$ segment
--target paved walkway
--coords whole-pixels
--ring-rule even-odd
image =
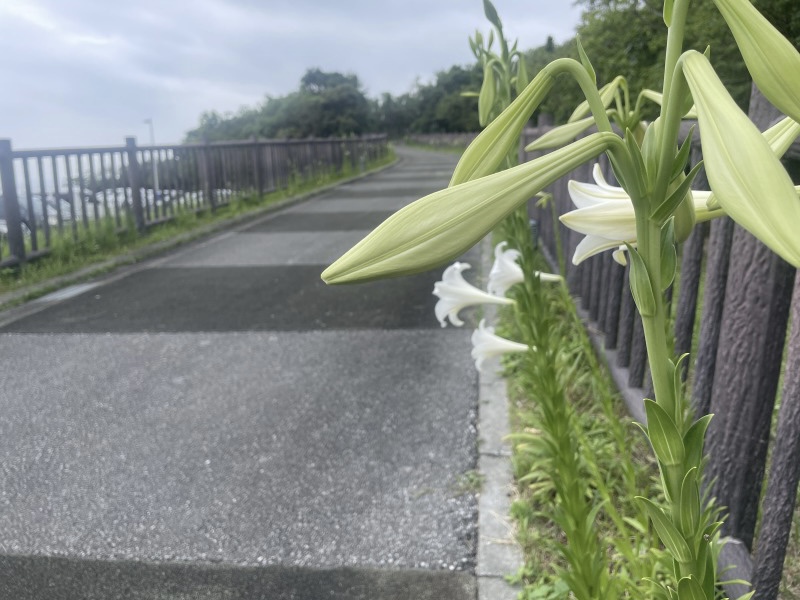
[[[398,207],[447,184],[456,157],[403,150],[401,164],[168,256],[117,274],[98,283],[70,288],[24,307],[27,314],[0,327],[0,598],[203,598],[419,598],[474,598],[477,503],[463,485],[476,465],[477,378],[469,354],[469,330],[441,329],[433,314],[432,286],[441,271],[358,286],[327,288],[318,277],[322,269]]]

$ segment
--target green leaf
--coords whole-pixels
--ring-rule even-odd
[[[683,439],[672,419],[664,409],[653,400],[645,399],[644,403],[647,419],[648,436],[658,459],[667,466],[680,466],[683,462],[685,453]]]
[[[617,76],[612,81],[600,88],[599,92],[604,108],[608,108],[611,103],[614,99],[617,91],[619,87],[624,80],[623,76]],[[584,100],[581,104],[579,104],[573,112],[568,121],[570,123],[583,118],[591,112],[588,101]]]
[[[647,317],[655,315],[656,309],[656,303],[652,285],[645,263],[637,251],[633,247],[626,243],[630,259],[630,285],[632,294],[637,307],[641,315]]]
[[[688,135],[679,149],[673,162],[673,166],[670,178],[670,182],[674,180],[680,175],[684,173],[687,164],[690,156],[693,137],[696,126],[692,125],[690,128]]]
[[[577,47],[579,56],[581,64],[582,64],[590,77],[595,86],[597,81],[596,77],[596,73],[582,45],[579,34],[577,37],[576,35]]]
[[[676,402],[676,406],[682,406],[681,399],[683,396],[683,379],[682,374],[684,370],[682,366],[688,359],[690,353],[683,353],[674,365],[673,376],[673,388]],[[688,370],[688,365],[685,369]]]
[[[579,135],[595,124],[594,117],[589,117],[581,120],[556,127],[548,131],[525,147],[525,151],[529,152],[558,147],[573,140]]]
[[[675,242],[674,226],[675,218],[670,218],[663,226],[661,230],[661,253],[660,257],[661,277],[661,292],[666,291],[672,283],[675,276],[677,265],[677,254]]]
[[[683,577],[678,583],[678,595],[681,600],[714,600],[712,599],[707,599],[703,591],[697,582],[692,577]]]
[[[685,451],[685,464],[689,467],[699,466],[703,457],[703,450],[705,435],[713,415],[706,415],[694,422],[684,435],[683,439],[683,443]]]
[[[680,518],[680,529],[687,538],[691,538],[695,535],[700,516],[700,494],[699,487],[697,483],[697,467],[692,467],[685,475],[681,489],[681,493],[679,510]]]
[[[516,85],[515,87],[517,94],[521,93],[527,86],[530,80],[527,69],[526,60],[524,54],[518,52],[517,66]]]
[[[682,201],[684,201],[687,193],[690,193],[692,182],[704,164],[701,160],[692,168],[690,172],[680,184],[675,189],[666,200],[653,211],[650,216],[651,220],[658,224],[663,224],[676,210]]]
[[[647,189],[652,190],[654,186],[657,173],[660,155],[661,137],[661,118],[659,117],[647,126],[642,143],[641,151],[647,174]]]
[[[636,175],[636,183],[639,190],[644,190],[647,186],[646,180],[648,175],[647,170],[641,150],[637,143],[634,135],[630,129],[626,129],[624,140],[630,156],[634,163],[634,168],[633,170]]]
[[[693,559],[692,552],[684,538],[660,508],[647,498],[641,497],[635,498],[640,502],[650,518],[660,539],[666,548],[679,563],[690,563]]]

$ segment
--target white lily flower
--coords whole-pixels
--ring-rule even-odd
[[[570,196],[577,209],[563,215],[559,218],[567,227],[585,235],[577,247],[572,262],[577,265],[584,260],[605,250],[617,249],[625,243],[636,245],[636,225],[634,209],[630,198],[623,188],[610,185],[605,179],[598,164],[592,169],[596,184],[585,183],[569,180],[568,187]],[[692,190],[693,201],[697,222],[703,222],[724,214],[721,210],[708,208],[707,201],[712,192]],[[621,260],[620,256],[616,254],[615,259]]]
[[[441,281],[435,283],[433,292],[439,299],[435,307],[435,314],[442,327],[447,326],[447,318],[455,326],[463,326],[463,322],[457,315],[465,307],[482,304],[514,304],[513,300],[503,297],[490,294],[468,283],[463,277],[462,272],[472,267],[468,263],[455,262],[445,270]]]
[[[506,249],[508,243],[504,241],[496,245],[494,252],[495,259],[489,274],[487,289],[489,293],[498,296],[504,296],[507,290],[514,285],[524,281],[524,273],[516,261],[520,256],[520,252],[515,249]]]
[[[508,243],[504,241],[495,246],[495,261],[490,271],[487,289],[489,293],[498,296],[504,296],[509,288],[516,284],[524,282],[524,274],[517,261],[521,253],[515,249],[505,249]],[[533,275],[537,277],[543,282],[560,282],[564,279],[559,275],[534,270]]]
[[[479,328],[474,331],[471,338],[473,346],[472,353],[472,357],[475,361],[477,370],[481,371],[484,361],[489,358],[512,352],[525,352],[532,348],[527,345],[505,339],[494,334],[494,328],[485,325],[485,319],[481,319]]]

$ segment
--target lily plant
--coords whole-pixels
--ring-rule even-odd
[[[659,118],[647,125],[625,121],[622,135],[613,130],[609,109],[620,89],[623,99],[615,112],[625,112],[625,89],[598,88],[593,67],[579,44],[580,61],[561,58],[544,67],[486,127],[462,155],[448,187],[425,197],[397,212],[321,274],[326,283],[345,283],[421,272],[456,259],[537,193],[572,170],[605,152],[625,197],[602,202],[593,214],[599,221],[625,204],[626,230],[606,231],[607,239],[626,246],[630,263],[630,288],[643,323],[655,398],[643,400],[648,423],[642,426],[657,459],[666,499],[666,511],[646,498],[638,499],[672,560],[671,579],[652,583],[654,597],[667,600],[687,598],[713,600],[717,595],[716,535],[721,524],[701,493],[704,436],[711,416],[694,419],[682,389],[679,364],[684,357],[673,357],[666,338],[666,307],[664,292],[675,278],[676,244],[687,237],[698,218],[698,203],[691,187],[700,163],[686,174],[691,138],[678,147],[679,123],[695,107],[705,167],[713,198],[705,198],[706,208],[723,211],[792,265],[800,268],[800,202],[795,188],[771,144],[734,102],[704,54],[682,48],[690,0],[664,0],[663,17],[668,30],[662,91]],[[796,136],[800,113],[800,53],[746,0],[713,0],[732,32],[752,78],[767,99],[789,117],[786,139]],[[524,164],[495,172],[508,163],[526,123],[561,73],[574,78],[585,96],[586,124],[599,130]]]

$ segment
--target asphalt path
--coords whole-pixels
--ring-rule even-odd
[[[403,149],[398,165],[180,251],[98,281],[65,290],[30,304],[0,330],[0,533],[0,598],[34,599],[203,598],[474,599],[477,506],[469,475],[476,467],[477,378],[469,354],[469,330],[441,329],[433,314],[432,288],[442,271],[358,286],[327,287],[318,279],[322,269],[396,209],[447,184],[455,157]]]

